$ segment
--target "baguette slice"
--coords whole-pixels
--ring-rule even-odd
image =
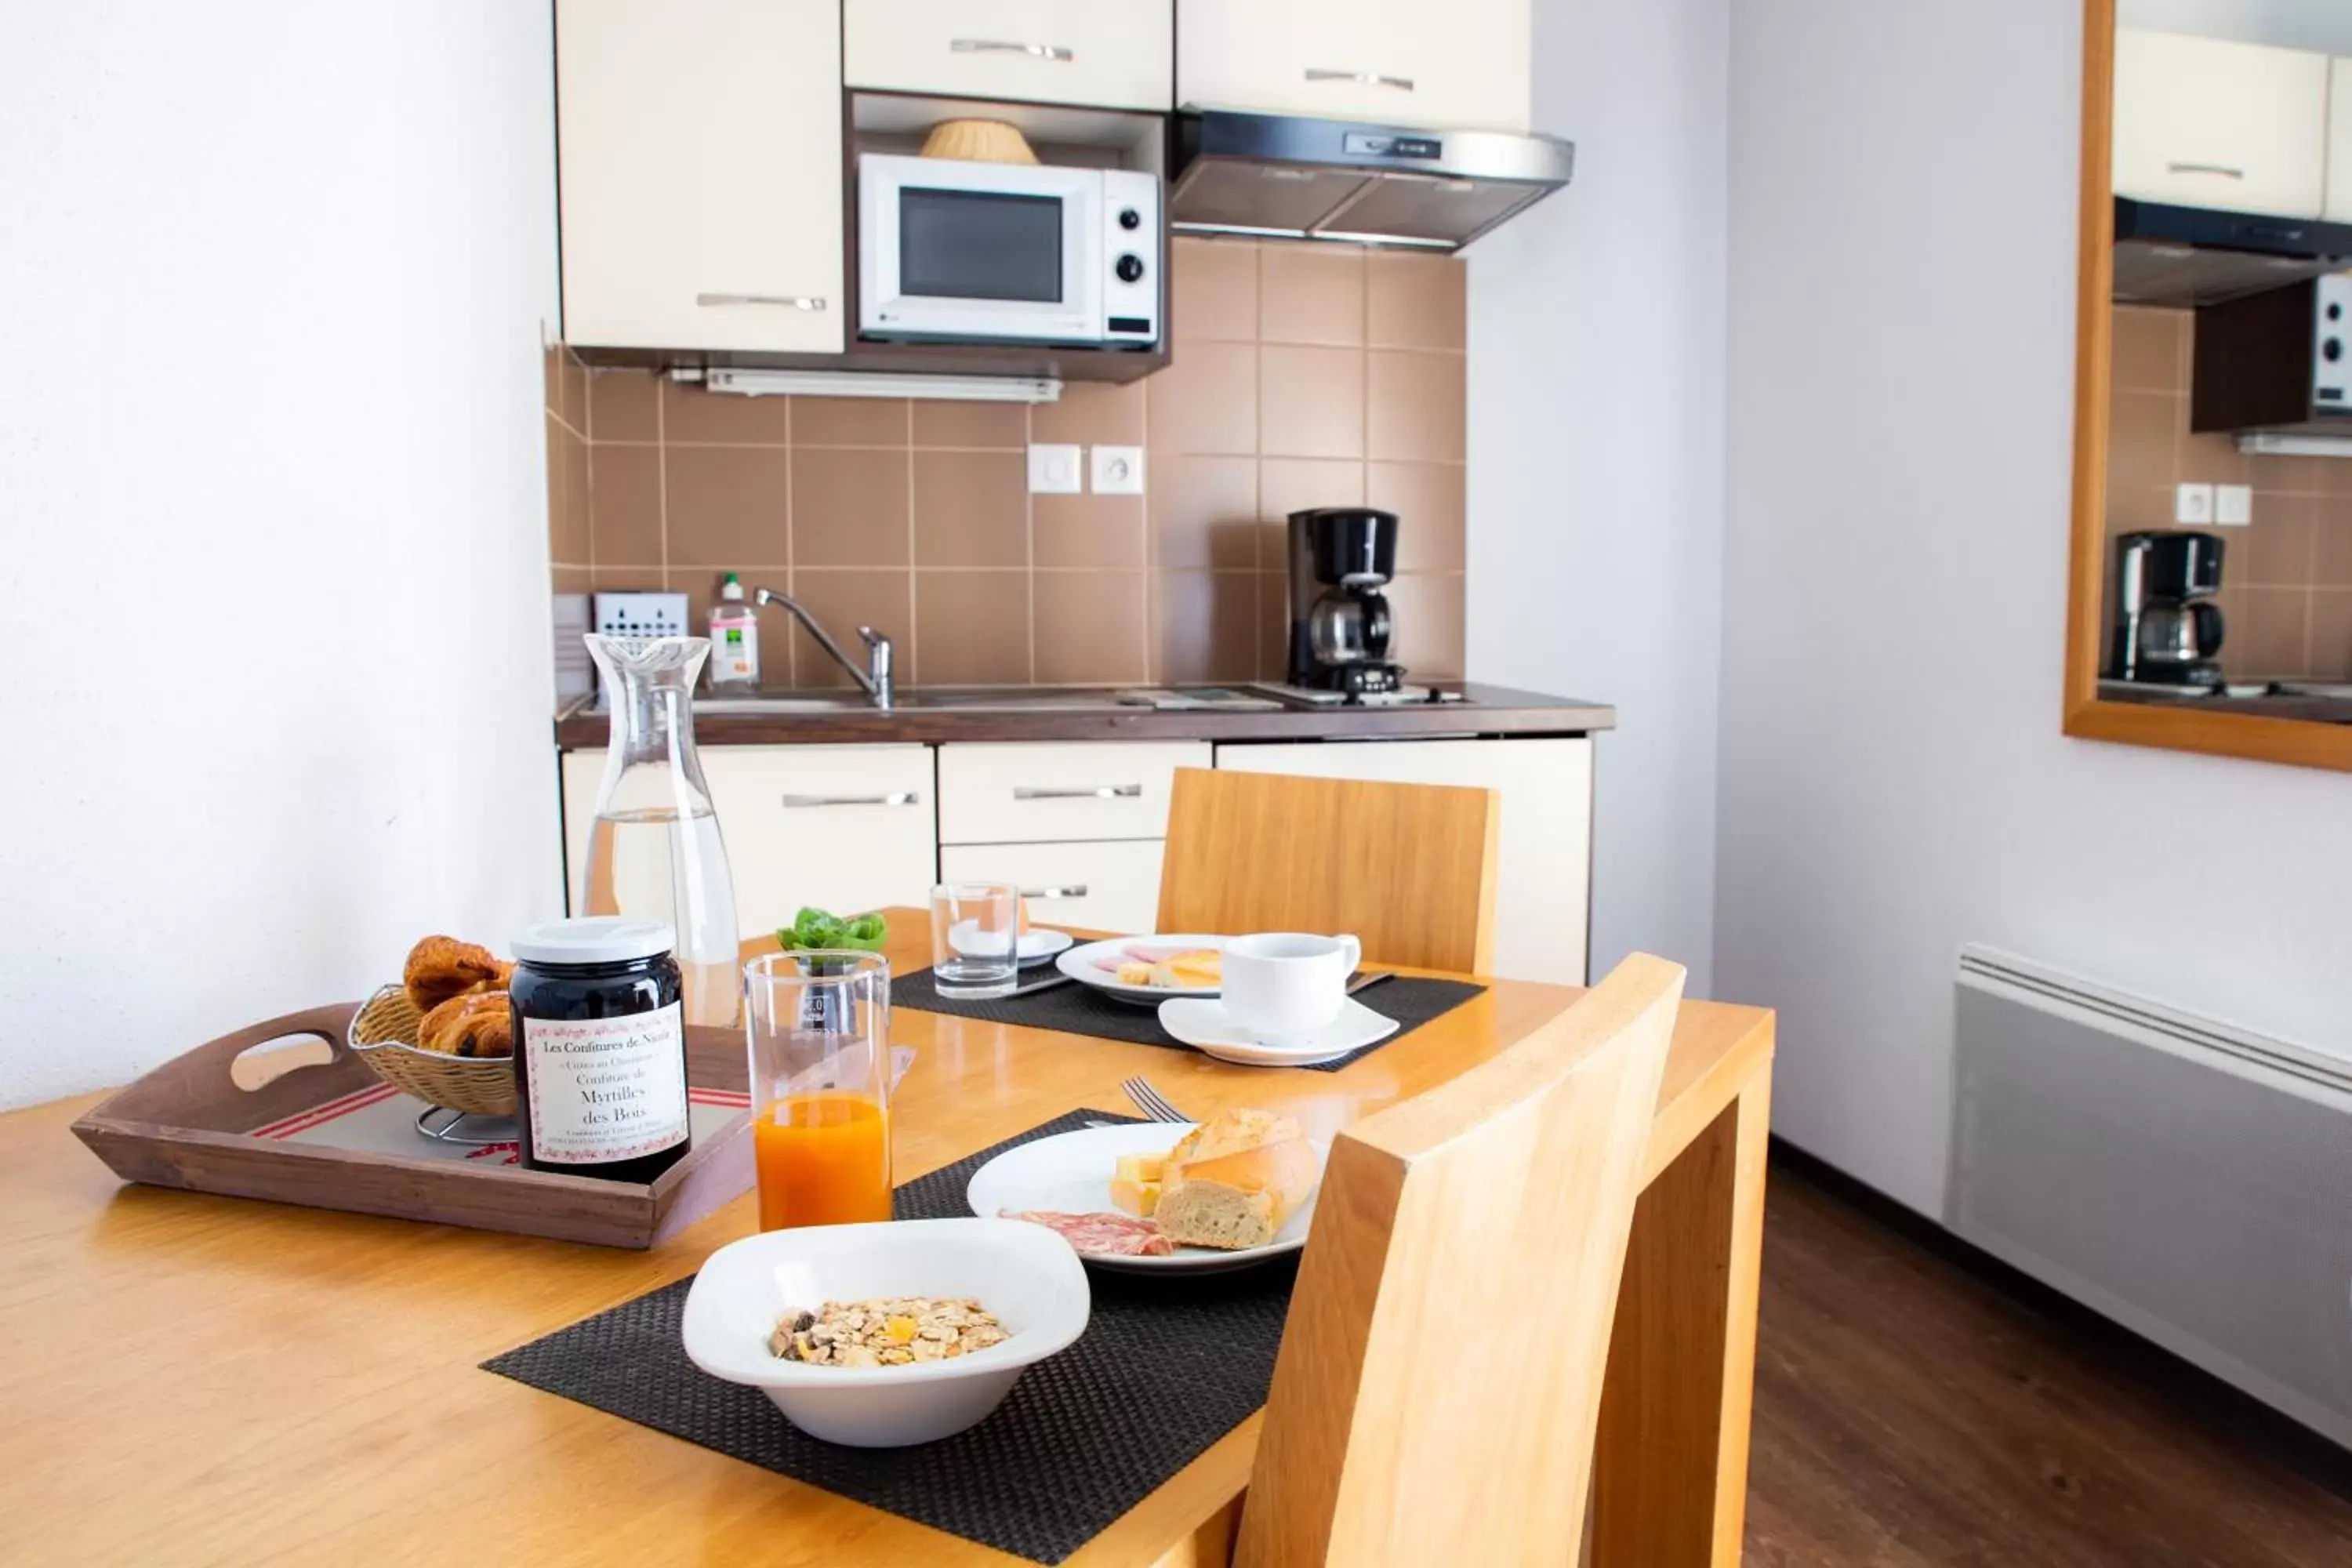
[[[1315,1150],[1296,1120],[1260,1110],[1223,1111],[1171,1151],[1153,1215],[1164,1235],[1181,1244],[1234,1250],[1268,1244],[1312,1191],[1319,1174]]]

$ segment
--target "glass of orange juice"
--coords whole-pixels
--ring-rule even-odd
[[[764,955],[745,965],[746,1016],[761,1228],[888,1220],[892,1213],[889,1122],[888,964],[871,952],[801,951]]]

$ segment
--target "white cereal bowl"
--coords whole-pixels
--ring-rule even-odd
[[[810,1226],[762,1233],[730,1243],[708,1258],[689,1292],[681,1321],[684,1348],[695,1364],[716,1378],[761,1388],[796,1428],[827,1442],[866,1447],[903,1447],[944,1438],[979,1423],[1004,1399],[1027,1367],[1066,1348],[1083,1332],[1091,1312],[1087,1275],[1069,1244],[1047,1227],[1017,1220],[971,1218]],[[872,1368],[846,1368],[788,1362],[769,1353],[768,1340],[785,1310],[817,1309],[823,1302],[899,1296],[974,1299],[1009,1331],[1006,1341],[955,1359]]]

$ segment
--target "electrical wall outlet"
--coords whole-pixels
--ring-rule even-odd
[[[2181,525],[2206,525],[2213,522],[2215,507],[2215,487],[2210,484],[2182,483],[2176,487],[2175,521]]]
[[[1097,446],[1091,448],[1091,488],[1094,492],[1103,494],[1142,494],[1144,490],[1144,451],[1139,447]]]
[[[1081,492],[1081,447],[1074,444],[1033,444],[1028,448],[1029,491],[1034,494],[1074,494]]]
[[[2247,485],[2219,485],[2215,489],[2214,523],[2225,526],[2246,526],[2251,524],[2252,489]]]

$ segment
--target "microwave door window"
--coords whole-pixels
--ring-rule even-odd
[[[1063,229],[1065,205],[1061,198],[909,186],[899,194],[899,292],[908,296],[1056,304],[1065,299]]]

